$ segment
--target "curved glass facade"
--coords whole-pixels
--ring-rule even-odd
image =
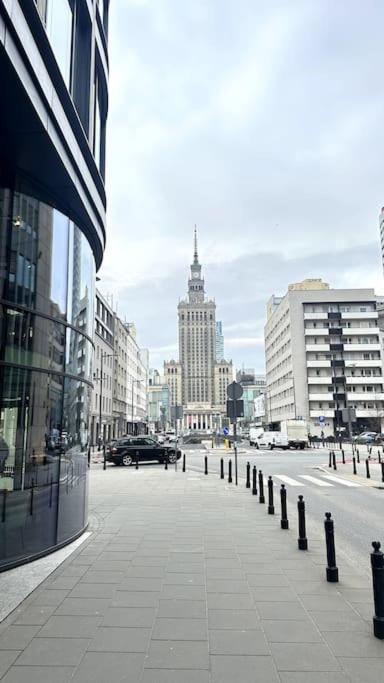
[[[0,570],[49,550],[79,534],[87,523],[87,451],[89,443],[89,419],[92,367],[92,337],[95,291],[95,264],[91,247],[80,229],[65,216],[49,206],[24,194],[0,186]]]

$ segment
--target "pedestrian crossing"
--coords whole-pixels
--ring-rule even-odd
[[[300,487],[302,488],[309,484],[320,487],[333,487],[336,485],[344,486],[349,488],[356,487],[361,487],[360,483],[351,481],[343,478],[328,474],[322,474],[318,476],[306,475],[297,475],[297,479],[293,478],[293,477],[281,474],[273,474],[273,480],[278,480],[291,487]],[[263,475],[264,483],[267,486],[267,478]]]

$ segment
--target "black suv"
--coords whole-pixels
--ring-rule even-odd
[[[181,458],[181,451],[177,449],[177,455],[174,445],[161,445],[154,439],[148,436],[137,436],[133,437],[123,437],[113,442],[107,447],[106,456],[106,460],[117,465],[129,466],[137,461],[152,461],[156,460],[160,463],[164,463],[166,459],[170,463],[174,463]]]

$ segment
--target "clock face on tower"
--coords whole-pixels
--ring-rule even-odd
[[[195,272],[194,271],[193,276],[195,279],[199,278],[199,273],[197,272]]]

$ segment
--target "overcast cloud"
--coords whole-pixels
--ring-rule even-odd
[[[223,320],[226,356],[237,365],[264,370],[263,335],[266,302],[272,293],[283,294],[289,283],[308,277],[322,277],[334,287],[375,287],[378,294],[383,291],[377,214],[384,203],[384,109],[382,29],[384,22],[383,0],[218,0],[112,0],[110,10],[110,104],[107,153],[108,241],[100,282],[103,293],[113,294],[120,316],[136,322],[140,344],[151,349],[151,365],[161,368],[163,360],[177,356],[177,302],[185,294],[192,253],[193,225],[198,223],[200,260],[203,264],[207,294],[217,301],[217,319]]]

